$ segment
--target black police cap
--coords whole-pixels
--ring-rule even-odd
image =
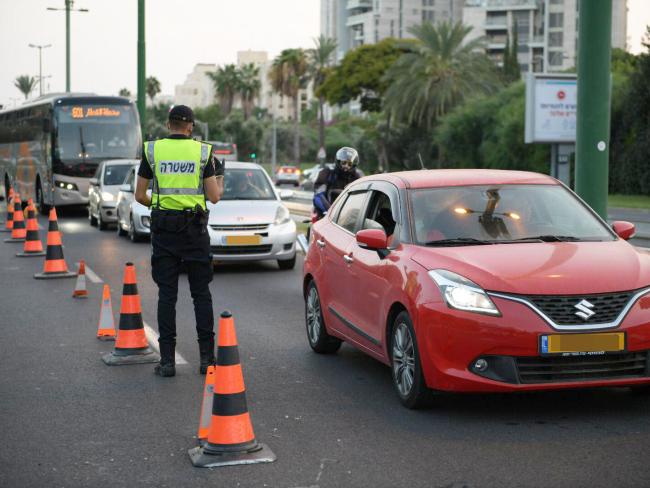
[[[192,109],[187,106],[183,105],[176,105],[170,109],[168,117],[169,120],[179,121],[186,122],[194,122],[194,115]]]

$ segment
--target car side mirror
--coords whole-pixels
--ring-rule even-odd
[[[634,224],[626,221],[616,221],[612,223],[612,227],[614,231],[621,239],[628,240],[634,236],[636,231]]]
[[[279,194],[281,199],[289,199],[293,197],[294,196],[294,192],[292,190],[288,190],[285,189],[281,190],[280,190]]]
[[[363,248],[371,250],[384,250],[388,247],[386,234],[384,230],[374,229],[364,229],[356,232],[356,240],[358,245]]]
[[[98,186],[99,184],[98,178],[90,178],[89,180],[89,184],[93,186]]]
[[[133,189],[131,185],[129,184],[122,184],[119,189],[120,191],[128,193],[133,193]]]

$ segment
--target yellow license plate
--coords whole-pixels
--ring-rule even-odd
[[[248,236],[226,236],[225,241],[226,245],[259,245],[261,242],[261,236],[255,235]]]
[[[619,332],[616,333],[567,334],[543,335],[540,339],[540,353],[545,354],[572,353],[609,352],[621,351],[625,350],[625,333]]]

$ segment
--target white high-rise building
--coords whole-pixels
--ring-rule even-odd
[[[523,72],[558,72],[574,67],[576,63],[577,51],[579,0],[466,0],[463,10],[463,22],[473,28],[467,40],[485,36],[488,54],[497,64],[501,65],[507,39],[516,24],[518,43],[518,60]],[[627,0],[613,0],[612,37],[612,46],[625,49],[627,33]]]
[[[321,33],[327,37],[335,39],[338,45],[337,54],[337,60],[341,59],[348,50],[363,44],[372,44],[389,37],[400,38],[409,38],[413,36],[408,32],[409,27],[426,22],[436,23],[441,21],[458,22],[462,20],[462,11],[464,0],[321,0]]]
[[[192,108],[203,108],[213,103],[215,99],[215,92],[213,83],[208,74],[216,71],[217,68],[216,64],[198,63],[187,77],[184,83],[175,87],[174,103],[178,105],[186,105]]]

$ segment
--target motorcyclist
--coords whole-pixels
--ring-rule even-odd
[[[347,185],[363,176],[357,168],[359,161],[358,153],[356,149],[349,147],[341,147],[336,154],[336,160],[334,170],[327,167],[320,171],[314,184],[314,196],[313,200],[314,210],[318,220],[322,218],[336,198],[343,190]]]

